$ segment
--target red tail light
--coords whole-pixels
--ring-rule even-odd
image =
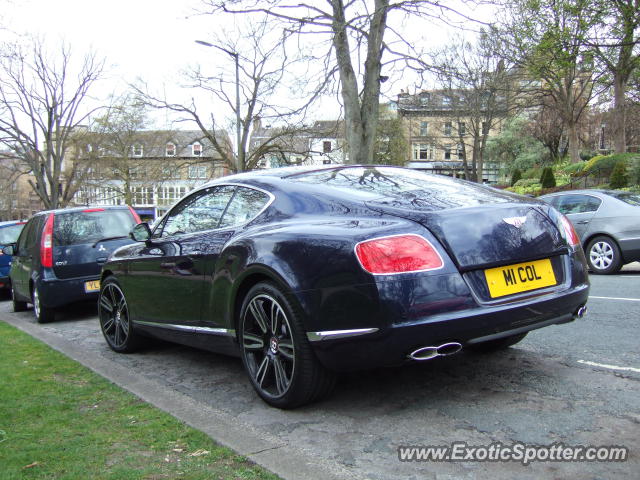
[[[93,208],[89,209],[86,209],[81,212],[85,213],[100,212],[102,212],[105,210],[103,208]]]
[[[136,224],[138,224],[142,223],[142,222],[137,212],[130,206],[128,206],[129,209],[135,220]]]
[[[580,240],[570,220],[565,216],[561,214],[560,219],[565,233],[565,237],[570,246],[576,246],[580,244]]]
[[[358,243],[355,248],[356,256],[364,269],[373,274],[392,274],[432,270],[442,268],[443,261],[440,255],[428,241],[419,235],[410,234],[384,237]]]
[[[43,233],[41,241],[41,263],[43,267],[51,268],[53,265],[53,239],[54,219],[54,215],[53,213],[49,215],[45,224]]]

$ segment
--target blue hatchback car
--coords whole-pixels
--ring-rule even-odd
[[[5,246],[16,242],[26,222],[18,221],[6,221],[4,222],[0,222],[0,289],[8,289],[10,286],[9,272],[11,264],[12,256],[8,255],[2,253],[1,249]]]

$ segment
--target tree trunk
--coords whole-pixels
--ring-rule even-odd
[[[626,120],[625,83],[618,72],[615,72],[614,77],[614,98],[613,121],[612,129],[613,145],[615,153],[626,153]]]
[[[575,122],[571,122],[568,126],[568,133],[569,137],[568,146],[568,151],[571,163],[576,163],[580,161],[580,150],[578,132],[577,124]]]

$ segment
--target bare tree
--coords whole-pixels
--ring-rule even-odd
[[[170,110],[180,115],[180,121],[194,122],[209,141],[228,169],[234,172],[241,172],[255,168],[260,160],[269,154],[282,154],[291,138],[305,129],[301,120],[308,102],[298,106],[280,106],[275,98],[293,64],[299,61],[301,57],[290,57],[284,38],[292,33],[283,31],[280,36],[274,34],[266,22],[255,22],[249,27],[249,31],[234,38],[230,35],[221,36],[210,42],[199,42],[229,53],[238,63],[238,92],[241,98],[237,106],[235,95],[236,77],[232,69],[218,66],[213,74],[208,73],[209,69],[199,66],[185,73],[186,88],[206,94],[226,107],[227,111],[240,120],[240,137],[236,151],[226,130],[229,126],[220,112],[210,113],[199,107],[193,97],[188,104],[171,102],[167,99],[152,93],[145,87],[135,86],[136,91],[147,105]],[[272,121],[282,124],[277,128],[269,129],[269,135],[258,142],[251,141],[252,130]]]
[[[507,115],[516,113],[519,107],[518,103],[510,103],[509,98],[513,93],[510,75],[502,59],[497,55],[493,40],[486,32],[482,32],[473,44],[462,37],[455,38],[449,46],[435,53],[431,60],[443,97],[447,99],[446,112],[447,117],[456,123],[457,139],[459,147],[458,154],[461,158],[466,179],[473,181],[481,181],[483,177],[485,152],[488,138],[491,131],[498,127]]]
[[[85,166],[68,158],[67,153],[81,131],[80,126],[92,112],[82,110],[89,90],[103,72],[104,63],[93,54],[85,54],[77,69],[72,61],[70,48],[63,45],[53,54],[45,50],[42,40],[33,40],[32,45],[25,50],[17,46],[4,45],[0,65],[0,143],[17,158],[36,179],[29,182],[46,209],[66,206],[79,188],[80,171]]]
[[[405,64],[418,55],[414,46],[402,35],[403,23],[410,18],[419,18],[424,21],[432,21],[450,16],[467,19],[450,6],[436,0],[429,1],[411,0],[391,2],[387,0],[358,1],[328,0],[320,2],[278,1],[274,0],[203,0],[204,4],[209,6],[211,13],[217,15],[221,13],[264,15],[270,22],[298,35],[298,40],[304,44],[306,39],[324,48],[323,37],[329,41],[329,47],[317,59],[324,68],[322,86],[330,85],[334,75],[339,76],[340,94],[345,114],[345,135],[349,150],[350,163],[371,164],[374,160],[374,147],[378,123],[381,83],[387,80],[390,72],[382,73],[383,64],[390,69],[397,62]],[[398,25],[389,26],[387,22],[392,13]],[[383,53],[388,53],[388,60],[383,62]],[[385,34],[391,34],[391,38],[384,40]]]

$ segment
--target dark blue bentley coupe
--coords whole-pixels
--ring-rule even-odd
[[[255,391],[272,406],[291,408],[317,400],[331,391],[336,372],[433,359],[465,348],[488,351],[508,347],[523,339],[530,330],[571,321],[585,313],[589,287],[585,258],[576,233],[568,220],[548,204],[476,184],[394,167],[364,166],[336,166],[325,168],[288,168],[253,172],[222,178],[191,192],[171,209],[153,228],[139,223],[131,234],[138,242],[118,249],[103,267],[99,311],[101,327],[109,347],[118,352],[133,352],[148,335],[219,352],[240,355]]]

